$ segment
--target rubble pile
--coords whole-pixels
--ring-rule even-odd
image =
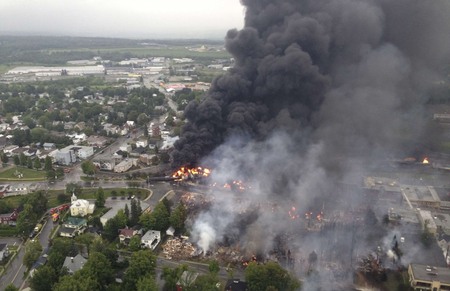
[[[234,247],[228,247],[220,246],[210,255],[219,261],[234,264],[240,264],[244,259],[243,255],[241,253],[238,248]]]
[[[188,211],[193,211],[203,209],[206,207],[208,207],[211,202],[212,201],[207,199],[204,195],[196,193],[190,192],[185,192],[181,197],[181,203],[185,206]]]
[[[195,255],[197,251],[193,244],[187,240],[186,239],[176,238],[171,238],[166,241],[166,242],[163,246],[162,245],[163,253],[167,259],[178,259],[176,260],[190,258]]]

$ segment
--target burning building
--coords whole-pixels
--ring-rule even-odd
[[[412,152],[418,141],[422,144],[431,141],[433,137],[421,138],[427,132],[422,117],[422,105],[432,82],[442,78],[441,64],[449,62],[450,2],[445,0],[425,1],[351,0],[242,0],[245,9],[245,24],[242,30],[231,29],[226,36],[226,48],[235,58],[235,65],[224,75],[215,79],[202,101],[192,101],[185,109],[186,123],[172,153],[173,166],[205,164],[213,168],[210,179],[220,185],[240,178],[252,184],[252,189],[245,192],[246,198],[256,205],[259,201],[270,201],[283,209],[292,209],[293,204],[301,214],[325,204],[327,209],[340,207],[355,209],[365,202],[360,196],[350,197],[344,203],[336,192],[336,186],[340,183],[357,184],[369,165],[375,165],[390,153]],[[223,195],[222,191],[213,191],[214,203],[196,217],[191,232],[199,247],[206,251],[216,244],[230,237],[238,238],[240,244],[265,252],[273,248],[274,238],[292,228],[286,221],[291,220],[285,213],[257,210],[251,220],[247,221],[244,231],[236,225],[236,200],[233,195]],[[289,242],[291,250],[302,248],[301,253],[309,253],[317,247],[323,247],[328,258],[337,259],[351,269],[353,252],[359,246],[352,223],[344,226],[331,227],[325,235],[300,236]],[[331,247],[331,242],[339,243],[338,247]]]

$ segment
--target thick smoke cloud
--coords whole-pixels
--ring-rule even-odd
[[[226,37],[226,47],[235,59],[235,65],[227,74],[214,80],[210,90],[201,103],[191,102],[184,112],[188,121],[172,155],[174,166],[189,164],[205,164],[213,167],[213,180],[221,184],[238,178],[245,180],[252,188],[245,192],[245,201],[257,209],[257,217],[247,222],[247,233],[240,232],[236,226],[243,215],[235,210],[240,203],[234,195],[221,192],[212,193],[216,198],[210,210],[199,215],[193,225],[192,235],[205,252],[232,235],[245,250],[267,252],[280,234],[293,231],[293,224],[288,223],[287,210],[295,208],[302,217],[306,211],[325,209],[332,207],[355,208],[363,202],[364,197],[350,194],[344,199],[335,198],[336,184],[359,184],[367,165],[385,159],[389,156],[407,155],[413,151],[425,130],[422,105],[426,102],[429,88],[434,82],[442,80],[442,69],[450,62],[450,1],[442,0],[427,1],[413,0],[241,0],[246,9],[245,26],[241,31],[230,30]],[[325,239],[307,238],[292,244],[293,252],[300,244],[303,252],[321,247],[330,259],[341,260],[343,255],[350,262],[352,253],[338,252],[338,247],[330,246],[330,242],[353,247],[355,234],[351,228],[341,227],[339,231],[329,230]],[[355,245],[362,253],[365,245]]]
[[[311,128],[317,132],[315,139],[331,139],[335,149],[347,151],[354,147],[365,149],[388,144],[398,148],[399,144],[395,137],[399,131],[418,126],[420,118],[418,106],[423,102],[427,87],[431,81],[439,80],[436,70],[448,60],[449,1],[361,1],[349,0],[327,1],[255,1],[247,0],[242,2],[246,7],[245,27],[240,31],[230,30],[226,37],[226,47],[235,59],[235,66],[229,73],[215,80],[204,101],[198,104],[193,102],[186,109],[187,124],[173,154],[174,165],[196,163],[231,137],[239,136],[250,139],[266,139],[273,131],[281,129],[302,130]],[[412,111],[416,116],[411,119]]]

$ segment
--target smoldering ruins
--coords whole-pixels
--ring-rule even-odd
[[[377,204],[358,188],[364,175],[388,159],[405,157],[427,148],[435,139],[426,122],[423,107],[433,85],[442,80],[449,62],[450,1],[388,0],[242,0],[245,10],[245,26],[242,30],[231,29],[226,36],[226,49],[234,56],[235,66],[224,75],[215,79],[210,90],[201,102],[191,102],[185,110],[186,124],[172,154],[173,167],[203,165],[212,169],[208,184],[227,185],[238,179],[248,185],[244,190],[227,191],[212,187],[205,192],[209,200],[208,207],[199,210],[191,226],[192,238],[205,254],[217,252],[222,245],[233,245],[246,255],[259,255],[266,259],[274,256],[301,276],[313,268],[321,268],[320,278],[305,285],[349,280],[357,265],[358,257],[371,254],[374,258],[383,246],[366,238],[376,236],[363,225],[372,217],[367,212]],[[386,239],[390,244],[396,234],[391,233]]]

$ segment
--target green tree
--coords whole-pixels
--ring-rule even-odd
[[[105,198],[104,191],[102,187],[100,187],[97,189],[96,196],[96,201],[95,203],[96,207],[100,208],[104,207],[105,203]]]
[[[131,238],[129,244],[129,250],[133,252],[135,252],[141,249],[141,241],[140,237],[136,235]]]
[[[74,193],[76,195],[82,194],[81,193],[81,186],[76,183],[69,183],[67,184],[66,185],[66,194],[68,194],[72,195]]]
[[[11,283],[7,285],[5,289],[5,291],[19,291],[19,287],[18,289],[13,283]]]
[[[47,266],[42,266],[37,269],[29,280],[31,289],[35,291],[46,291],[51,290],[53,285],[58,281],[58,276],[55,270],[51,267],[46,265]]]
[[[49,181],[54,181],[56,178],[56,171],[55,173],[54,169],[52,169],[47,171],[46,172],[46,176]]]
[[[129,222],[130,226],[134,226],[135,225],[139,222],[139,218],[142,213],[142,209],[140,207],[140,201],[136,199],[132,199],[130,203],[131,207],[130,217],[130,221]]]
[[[124,211],[125,215],[129,220],[130,216],[130,212],[129,209],[128,204],[125,204]]]
[[[49,171],[53,169],[52,161],[51,157],[47,156],[45,159],[44,168],[45,171]]]
[[[65,258],[65,256],[64,256],[60,253],[52,251],[48,256],[47,265],[48,266],[54,269],[58,275],[58,276],[62,274],[60,274]]]
[[[52,290],[55,291],[96,291],[100,290],[100,286],[96,280],[90,277],[84,278],[78,271],[73,275],[67,275],[60,278],[59,282],[55,284]]]
[[[103,232],[103,237],[110,241],[114,241],[118,236],[118,231],[126,226],[127,220],[123,209],[119,210],[115,217],[112,218],[107,221],[104,227]]]
[[[42,166],[39,158],[35,158],[34,161],[34,165],[33,165],[35,169],[40,170]]]
[[[39,257],[42,251],[42,247],[38,240],[34,241],[31,241],[26,245],[25,250],[25,254],[23,259],[23,263],[29,270]]]
[[[88,160],[81,162],[81,167],[84,174],[91,176],[95,174],[96,170],[96,168],[92,161]]]
[[[18,216],[16,225],[17,233],[25,239],[28,235],[33,229],[38,219],[37,215],[34,211],[32,205],[28,203],[24,205],[24,209],[20,212]]]
[[[136,286],[139,279],[150,276],[153,277],[155,276],[156,262],[156,257],[151,251],[147,250],[140,250],[140,251],[133,253],[131,257],[129,262],[129,266],[126,271],[124,277],[124,284],[125,290],[136,290]]]
[[[1,158],[2,163],[7,164],[9,160],[9,157],[2,151],[1,150],[0,160]]]
[[[137,287],[137,291],[158,291],[159,289],[154,278],[149,276],[145,277],[143,277],[138,280],[136,285]]]
[[[27,168],[32,169],[33,167],[33,160],[31,158],[27,158]]]
[[[140,224],[146,228],[147,229],[151,229],[155,230],[164,231],[168,228],[170,223],[169,220],[170,214],[169,216],[169,211],[168,211],[164,202],[159,202],[151,213],[145,213],[140,216]]]
[[[180,203],[173,211],[170,216],[170,225],[173,226],[176,232],[182,232],[184,229],[184,224],[187,217],[187,211],[184,205]]]
[[[192,287],[187,289],[189,289],[199,291],[205,291],[220,290],[220,285],[217,285],[221,283],[220,282],[218,275],[215,273],[208,273],[210,274],[206,274],[198,276],[194,283]]]
[[[13,156],[13,161],[16,166],[19,166],[20,164],[20,159],[18,155],[14,155],[16,156]]]
[[[108,285],[113,282],[114,278],[113,270],[110,262],[105,255],[99,252],[95,252],[90,254],[88,260],[84,266],[81,270],[81,274],[85,277],[89,277],[95,279],[99,284],[104,291]]]
[[[245,278],[248,285],[249,291],[256,291],[265,290],[271,286],[279,290],[285,290],[287,291],[292,290],[297,290],[300,286],[299,281],[292,276],[277,263],[275,262],[269,262],[265,264],[258,264],[252,261],[248,266],[245,271]]]
[[[25,153],[21,153],[19,154],[20,164],[22,166],[27,166],[28,160],[28,158],[23,154]]]
[[[208,268],[210,273],[214,273],[216,274],[220,271],[220,267],[218,261],[216,260],[214,260],[209,263]]]
[[[176,285],[184,271],[188,270],[188,266],[183,264],[184,265],[179,265],[178,267],[174,268],[167,267],[163,267],[163,271],[161,276],[164,280],[165,283],[163,289],[165,291],[169,291],[176,290]]]
[[[149,122],[149,118],[148,117],[145,113],[142,113],[138,115],[137,119],[137,123],[139,126],[143,126],[145,124]]]

